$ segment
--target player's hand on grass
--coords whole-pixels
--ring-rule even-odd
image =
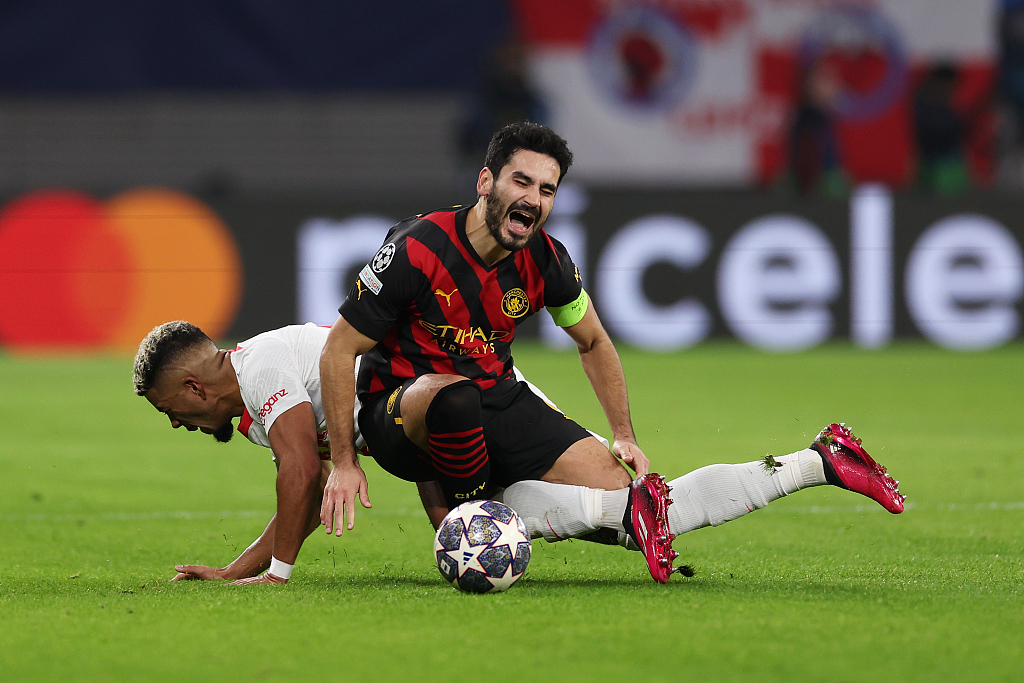
[[[327,534],[335,533],[338,537],[343,534],[343,525],[349,530],[354,529],[354,504],[357,497],[364,508],[373,507],[368,497],[368,485],[364,472],[358,464],[354,462],[350,465],[336,467],[331,471],[326,484],[322,501],[320,521],[325,525]]]
[[[173,568],[179,573],[170,581],[193,580],[214,580],[228,578],[224,574],[224,568],[219,568],[200,565],[178,565]]]
[[[227,585],[234,586],[238,586],[270,584],[284,584],[288,582],[288,579],[281,578],[272,574],[269,571],[257,576],[236,580]]]
[[[632,469],[633,469],[637,478],[650,472],[650,465],[649,461],[637,444],[631,441],[617,440],[612,444],[612,452]]]

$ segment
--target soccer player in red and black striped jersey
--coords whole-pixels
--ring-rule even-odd
[[[399,223],[388,234],[381,249],[358,276],[331,331],[321,361],[325,415],[332,434],[351,431],[353,366],[356,355],[364,354],[356,388],[363,405],[357,420],[373,457],[391,474],[420,483],[438,481],[443,498],[437,506],[440,512],[518,481],[534,479],[605,489],[629,488],[631,477],[616,457],[633,468],[639,477],[625,517],[634,518],[640,507],[646,516],[637,534],[667,537],[666,507],[667,489],[657,475],[648,476],[649,462],[636,443],[630,419],[625,380],[619,358],[582,285],[578,271],[563,246],[543,231],[559,185],[573,158],[564,140],[544,125],[521,123],[508,126],[494,135],[477,182],[478,203],[468,207],[435,211]],[[584,369],[607,416],[614,439],[611,452],[585,430],[543,402],[513,377],[511,347],[518,325],[544,307],[577,343]],[[352,529],[355,498],[367,506],[366,481],[351,445],[340,442],[332,445],[333,470],[323,498],[322,519],[329,533],[341,534],[344,518]],[[665,557],[672,551],[666,540],[650,551]]]

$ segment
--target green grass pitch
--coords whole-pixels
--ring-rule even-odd
[[[580,542],[536,543],[527,576],[508,593],[490,596],[462,595],[442,582],[431,558],[432,534],[411,485],[390,478],[368,462],[372,510],[358,512],[356,529],[336,541],[319,531],[305,544],[289,586],[239,589],[213,583],[168,583],[175,562],[225,563],[257,536],[274,510],[274,471],[268,452],[240,438],[225,447],[198,433],[177,432],[130,389],[130,364],[125,358],[30,359],[0,356],[0,681],[388,680],[623,681],[1020,681],[1024,675],[1024,449],[1021,438],[1024,347],[1017,345],[978,354],[957,354],[914,343],[868,353],[837,344],[794,355],[771,355],[732,344],[712,344],[669,356],[622,350],[638,437],[657,470],[672,477],[712,462],[741,462],[804,448],[827,421],[845,420],[910,495],[907,512],[893,517],[865,498],[827,486],[797,493],[741,520],[681,537],[675,547],[698,574],[663,586],[651,582],[639,554]],[[607,429],[574,354],[523,346],[517,364],[570,415],[600,432]]]

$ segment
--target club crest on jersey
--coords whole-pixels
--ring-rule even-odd
[[[359,278],[373,294],[378,295],[383,287],[382,283],[376,276],[369,265],[367,265],[359,272]]]
[[[379,273],[383,272],[392,262],[396,249],[395,245],[390,242],[381,247],[381,248],[373,258],[370,264],[374,272]]]
[[[520,288],[515,288],[506,292],[502,300],[502,310],[507,317],[514,318],[519,318],[529,312],[530,304],[525,291]]]

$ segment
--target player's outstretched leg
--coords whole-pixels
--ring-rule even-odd
[[[852,433],[839,423],[826,426],[808,449],[777,457],[767,456],[761,461],[732,465],[711,465],[698,469],[668,483],[674,504],[669,511],[670,530],[677,536],[702,527],[719,525],[738,518],[767,505],[773,501],[802,489],[825,484],[833,484],[871,497],[892,513],[902,512],[904,498],[899,492],[897,482],[887,475],[886,470],[872,460]]]
[[[632,549],[643,549],[652,575],[659,581],[667,578],[676,555],[667,553],[668,545],[662,541],[643,547],[636,532],[638,526],[647,531],[645,539],[672,538],[703,527],[719,525],[746,515],[782,497],[803,489],[831,483],[869,496],[891,511],[901,511],[904,498],[899,492],[897,484],[862,448],[859,440],[842,425],[829,425],[809,448],[785,455],[739,464],[718,464],[702,467],[665,484],[656,474],[641,478],[628,488],[606,491],[539,481],[518,482],[505,490],[503,500],[519,513],[535,538],[543,536],[548,542],[574,537],[592,538],[597,531],[605,542],[611,540]],[[641,516],[645,527],[634,521],[635,511],[646,510]],[[667,509],[664,519],[658,516]]]
[[[810,447],[821,455],[825,469],[825,477],[829,483],[864,495],[876,501],[894,515],[903,512],[906,496],[901,494],[898,487],[899,483],[888,474],[885,468],[874,461],[861,445],[861,441],[843,423],[827,425],[816,438]]]
[[[674,538],[669,529],[668,508],[673,502],[669,497],[669,489],[663,477],[653,472],[635,479],[630,486],[630,493],[623,520],[625,531],[644,554],[651,575],[658,582],[667,583],[674,569],[672,563],[679,554],[672,549],[671,543]]]

